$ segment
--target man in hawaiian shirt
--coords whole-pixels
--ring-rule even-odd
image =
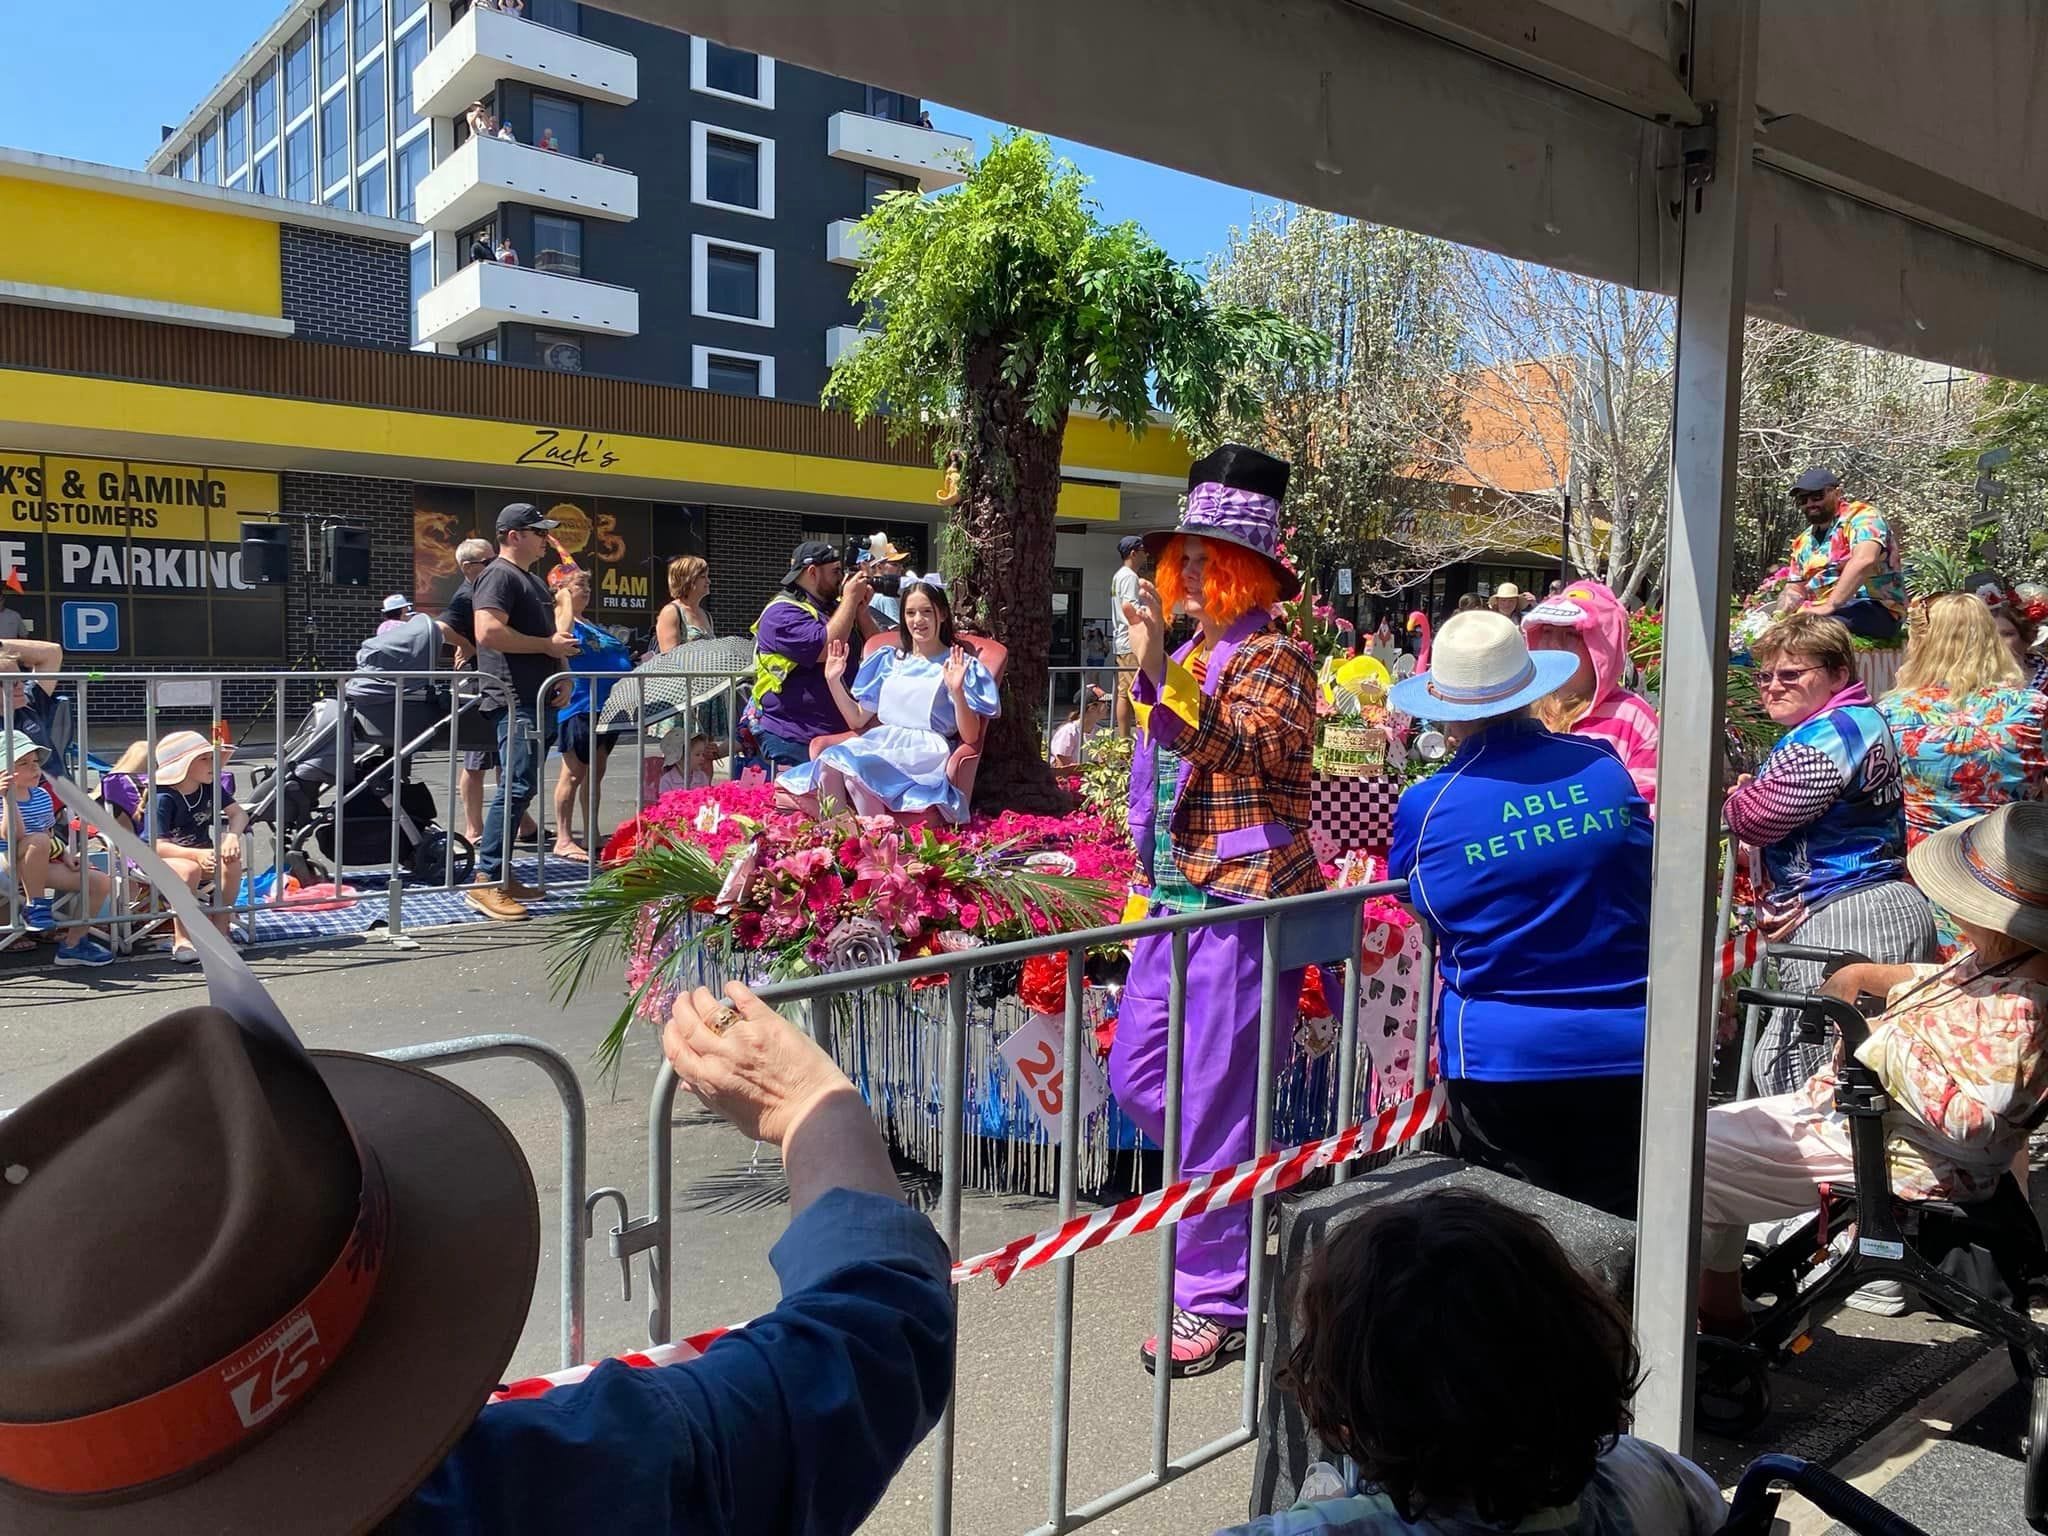
[[[1790,493],[1808,521],[1808,529],[1797,538],[1788,557],[1791,579],[1779,601],[1780,614],[1805,610],[1840,619],[1854,636],[1888,641],[1899,637],[1907,604],[1898,546],[1885,518],[1866,502],[1844,498],[1837,474],[1824,467],[1812,467],[1799,476]]]

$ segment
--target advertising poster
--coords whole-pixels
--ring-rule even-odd
[[[164,662],[283,662],[286,658],[284,587],[258,587],[242,575],[240,522],[274,520],[279,503],[279,477],[274,473],[0,451],[0,591],[40,638],[56,640],[80,655]]]

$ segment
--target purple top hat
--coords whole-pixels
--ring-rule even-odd
[[[1279,514],[1290,476],[1290,464],[1244,444],[1226,443],[1194,464],[1190,470],[1186,507],[1179,527],[1145,535],[1146,549],[1156,556],[1170,538],[1185,534],[1234,544],[1261,556],[1277,574],[1280,598],[1290,600],[1301,593],[1301,580],[1279,557]]]

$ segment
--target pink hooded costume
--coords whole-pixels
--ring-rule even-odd
[[[1546,599],[1523,617],[1525,637],[1542,625],[1575,630],[1583,643],[1594,672],[1592,704],[1572,728],[1572,733],[1604,741],[1620,759],[1644,799],[1654,807],[1656,771],[1660,731],[1657,714],[1647,701],[1621,684],[1627,660],[1628,617],[1625,609],[1607,585],[1582,579],[1571,583],[1562,594]]]

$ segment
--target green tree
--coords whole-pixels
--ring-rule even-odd
[[[1261,212],[1210,264],[1209,293],[1215,300],[1272,309],[1331,343],[1318,366],[1291,360],[1256,380],[1258,416],[1226,424],[1231,433],[1290,461],[1288,554],[1306,577],[1327,587],[1334,567],[1354,566],[1359,591],[1390,593],[1487,547],[1496,537],[1491,519],[1476,511],[1453,512],[1439,475],[1444,459],[1455,457],[1464,438],[1463,413],[1455,386],[1464,329],[1451,285],[1457,249],[1439,239],[1284,203]]]
[[[1054,526],[1065,427],[1072,408],[1089,406],[1134,432],[1146,431],[1155,407],[1174,414],[1191,439],[1206,439],[1223,419],[1255,414],[1252,380],[1292,359],[1317,360],[1326,344],[1275,314],[1216,301],[1135,224],[1105,225],[1085,191],[1086,179],[1037,136],[1013,132],[998,138],[961,186],[932,199],[905,192],[884,197],[861,225],[865,264],[852,290],[873,335],[835,365],[823,398],[862,417],[884,412],[896,433],[931,433],[937,455],[958,467],[960,497],[946,551],[956,613],[1009,648],[1003,714],[985,735],[976,798],[1017,807],[1053,806],[1061,799],[1045,760],[1036,712],[1045,696],[1051,633]]]

